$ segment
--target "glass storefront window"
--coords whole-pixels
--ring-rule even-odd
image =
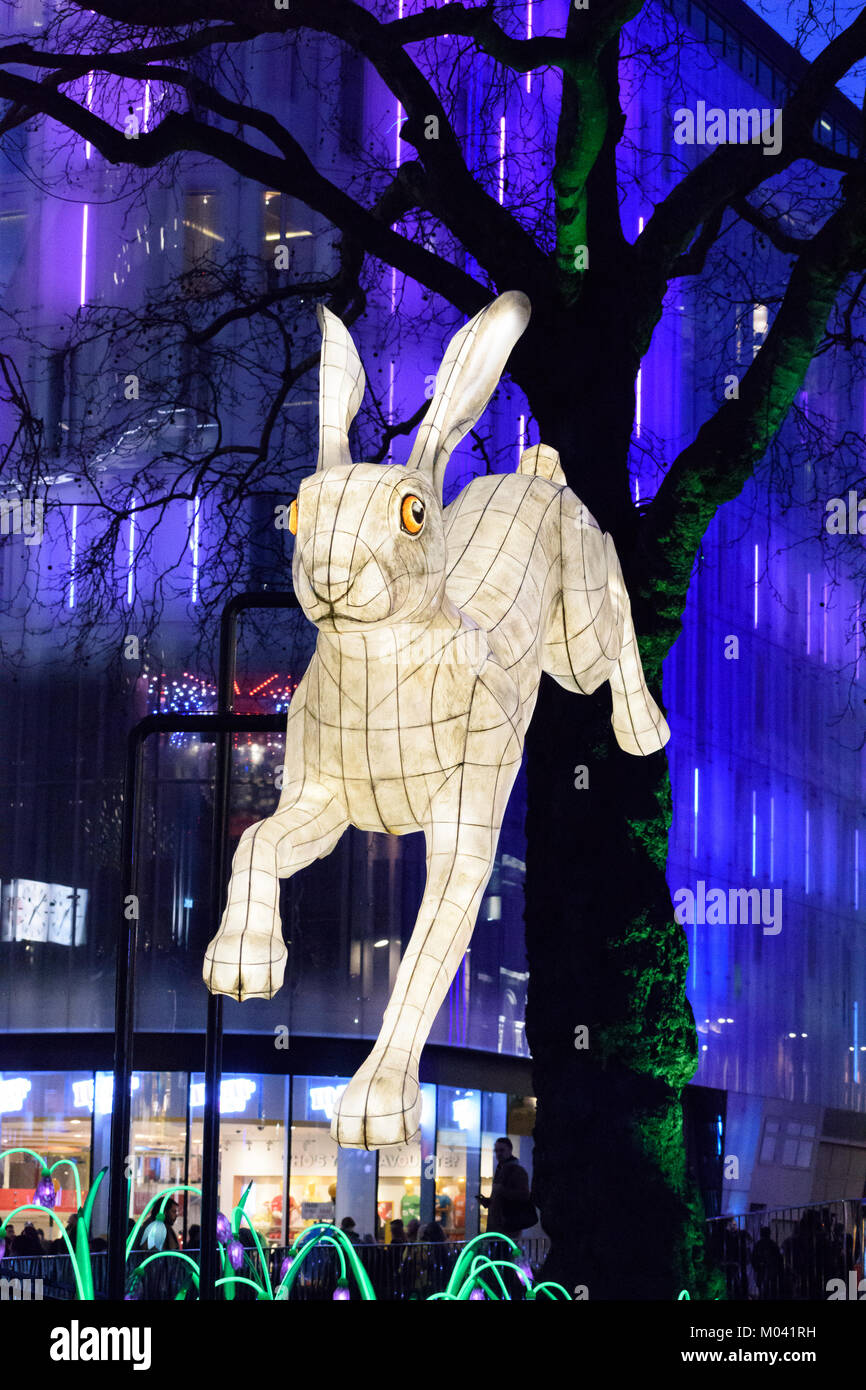
[[[514,1155],[531,1176],[534,1098],[425,1084],[421,1133],[408,1143],[372,1152],[340,1150],[329,1134],[334,1105],[348,1078],[324,1075],[286,1076],[228,1074],[221,1081],[219,1207],[229,1216],[251,1183],[245,1208],[264,1246],[286,1245],[314,1222],[352,1220],[353,1239],[391,1243],[391,1222],[401,1220],[407,1238],[417,1240],[432,1211],[449,1240],[467,1240],[486,1227],[486,1215],[475,1198],[479,1190],[488,1195],[495,1166],[493,1146],[500,1134],[511,1138]],[[29,1148],[53,1162],[63,1157],[76,1163],[83,1200],[94,1172],[108,1163],[114,1086],[111,1073],[0,1073],[0,1149]],[[130,1218],[138,1218],[154,1196],[185,1184],[201,1186],[204,1079],[201,1073],[136,1071],[131,1080]],[[34,1158],[12,1154],[0,1164],[0,1219],[32,1198],[38,1176]],[[181,1247],[199,1249],[200,1199],[180,1192],[173,1230]],[[74,1181],[68,1165],[56,1170],[57,1212],[64,1220],[77,1209]],[[106,1238],[107,1185],[95,1206],[92,1236],[98,1241]],[[48,1242],[60,1234],[36,1216],[33,1221]],[[291,1112],[291,1163],[287,1193],[287,1120]]]
[[[420,1190],[421,1168],[421,1141],[420,1134],[407,1143],[385,1147],[378,1151],[377,1213],[380,1222],[384,1228],[384,1240],[390,1244],[390,1223],[398,1218],[401,1222],[408,1238],[418,1239],[417,1228],[409,1229],[412,1221],[420,1222],[421,1194]]]
[[[481,1102],[481,1093],[476,1090],[439,1086],[437,1096],[436,1187],[435,1217],[443,1228],[448,1239],[461,1240],[476,1233],[478,1204],[476,1198],[479,1173]]]
[[[187,1073],[137,1072],[133,1075],[131,1144],[132,1202],[131,1215],[137,1219],[156,1193],[185,1183],[187,1111]],[[184,1243],[188,1212],[184,1193],[175,1195],[179,1212],[173,1228],[180,1244]]]
[[[92,1106],[93,1074],[86,1072],[58,1073],[54,1072],[32,1073],[2,1072],[0,1076],[0,1153],[16,1147],[30,1149],[52,1165],[63,1158],[75,1165],[83,1200],[89,1188],[91,1131],[88,1097]],[[27,1154],[11,1154],[0,1162],[0,1220],[5,1221],[12,1210],[32,1201],[40,1173],[36,1161]],[[77,1208],[75,1181],[69,1162],[55,1168],[53,1179],[57,1192],[54,1211],[64,1224]],[[59,1226],[48,1218],[27,1211],[11,1222],[17,1236],[31,1223],[48,1242],[60,1238]]]
[[[485,1196],[489,1196],[496,1165],[494,1150],[496,1139],[506,1135],[507,1115],[507,1098],[504,1094],[484,1092],[482,1099],[482,1123],[480,1173],[481,1189]],[[480,1229],[483,1233],[487,1227],[487,1210],[482,1208],[480,1215]]]
[[[336,1212],[338,1146],[329,1134],[335,1100],[350,1078],[327,1076],[297,1076],[293,1079],[290,1184],[287,1238],[293,1240],[299,1231],[318,1221],[334,1221]]]
[[[283,1210],[285,1162],[287,1079],[281,1076],[228,1074],[222,1077],[221,1095],[219,1207],[227,1217],[238,1205],[248,1184],[252,1184],[245,1205],[245,1210],[261,1241],[273,1246],[284,1240]],[[190,1090],[190,1184],[200,1184],[204,1105],[204,1076],[194,1073]],[[190,1224],[200,1221],[200,1204],[195,1196],[190,1196]]]

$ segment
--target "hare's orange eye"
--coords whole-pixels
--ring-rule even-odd
[[[412,535],[417,535],[423,528],[426,510],[423,501],[415,495],[410,494],[404,497],[401,504],[401,523],[404,530]]]
[[[298,503],[296,498],[290,503],[289,520],[289,530],[294,536],[297,532],[298,524]]]

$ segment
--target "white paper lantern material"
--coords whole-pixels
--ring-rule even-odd
[[[293,580],[299,603],[320,632],[314,656],[290,704],[282,794],[275,814],[244,831],[235,855],[224,916],[205,956],[204,979],[210,990],[237,998],[272,997],[283,981],[287,952],[281,936],[278,882],[330,852],[348,826],[399,835],[422,830],[427,843],[427,881],[418,916],[374,1048],[336,1103],[331,1132],[342,1146],[370,1149],[403,1142],[418,1132],[421,1106],[418,1069],[422,1047],[468,946],[494,859],[505,808],[517,773],[542,671],[579,694],[610,682],[616,740],[627,752],[644,755],[662,748],[670,734],[645,685],[626,592],[614,546],[566,483],[556,453],[542,444],[524,451],[516,474],[478,477],[444,510],[440,502],[448,455],[481,415],[531,311],[525,295],[509,291],[484,309],[452,338],[437,376],[435,392],[407,466],[350,463],[348,429],[363,397],[364,373],[352,339],[338,318],[323,308],[318,469],[299,486]]]

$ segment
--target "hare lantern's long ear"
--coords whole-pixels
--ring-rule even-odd
[[[339,464],[348,465],[352,462],[349,446],[348,431],[362,401],[365,389],[365,374],[353,340],[341,320],[323,305],[318,305],[316,311],[322,337],[319,390],[319,446],[317,471]]]
[[[419,429],[407,467],[425,470],[441,497],[446,466],[452,451],[480,417],[495,389],[513,346],[526,328],[532,310],[528,299],[522,292],[510,291],[503,294],[483,309],[451,339],[437,375],[431,405]]]

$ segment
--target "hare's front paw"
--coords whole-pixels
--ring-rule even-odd
[[[372,1149],[405,1142],[416,1134],[420,1126],[422,1097],[417,1074],[417,1063],[403,1058],[395,1058],[386,1053],[373,1053],[364,1063],[337,1100],[331,1127],[331,1134],[341,1147]]]
[[[211,993],[228,995],[240,1001],[251,998],[271,998],[282,986],[287,956],[287,951],[281,937],[280,921],[277,917],[271,930],[264,930],[257,924],[248,926],[246,917],[237,922],[230,906],[225,913],[219,930],[207,947],[203,970],[203,979]]]

